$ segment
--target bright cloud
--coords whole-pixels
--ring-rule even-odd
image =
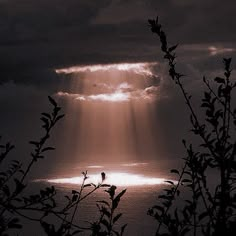
[[[154,68],[157,63],[127,63],[113,64],[99,65],[77,66],[55,70],[58,74],[72,74],[73,80],[78,89],[71,93],[61,91],[57,93],[57,96],[66,97],[81,101],[90,101],[113,102],[126,102],[132,100],[144,99],[147,100],[155,100],[159,91],[159,86],[160,78],[157,76]]]
[[[88,95],[79,94],[75,94],[59,91],[56,95],[60,97],[66,97],[81,101],[91,101],[112,102],[125,102],[133,100],[141,100],[139,99],[146,100],[156,100],[158,97],[159,87],[153,86],[143,89],[142,91],[141,89],[124,92],[123,91],[119,89],[112,93],[104,93]]]
[[[182,49],[185,51],[190,51],[196,54],[196,52],[204,52],[209,53],[210,56],[214,56],[219,54],[228,53],[236,51],[236,49],[231,47],[228,46],[230,45],[225,45],[218,43],[216,44],[218,45],[201,44],[196,44],[182,45],[181,48]]]
[[[118,92],[109,94],[104,94],[88,95],[72,94],[65,92],[59,92],[55,95],[62,97],[68,97],[76,100],[83,101],[99,101],[116,102],[124,102],[129,100],[130,99],[129,94],[125,93]]]
[[[235,49],[231,48],[226,48],[220,47],[210,46],[208,49],[210,53],[210,55],[214,56],[215,55],[224,53],[231,52],[235,51]]]
[[[113,64],[97,65],[77,66],[70,67],[66,68],[56,69],[56,73],[60,74],[61,73],[68,74],[75,73],[88,72],[107,71],[128,71],[149,76],[153,76],[153,74],[150,67],[157,64],[158,63],[148,63],[144,62],[142,63],[125,63]]]
[[[129,99],[129,95],[126,93],[116,92],[112,94],[105,94],[91,95],[87,97],[92,100],[103,101],[108,101],[115,102],[120,101],[118,102],[124,101],[128,101]]]

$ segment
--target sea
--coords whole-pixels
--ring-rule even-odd
[[[167,185],[166,180],[174,180],[174,176],[170,172],[166,165],[161,162],[128,162],[126,163],[101,164],[92,165],[89,163],[84,163],[78,167],[74,165],[70,170],[63,168],[63,165],[55,171],[43,178],[34,178],[29,184],[29,194],[36,193],[41,189],[53,185],[57,191],[57,202],[62,206],[66,204],[67,200],[65,196],[71,196],[72,190],[79,191],[83,177],[82,172],[87,171],[87,175],[86,184],[93,183],[97,184],[102,182],[101,173],[103,172],[106,174],[104,184],[117,185],[116,193],[117,194],[126,188],[126,192],[122,197],[118,207],[115,213],[123,213],[114,229],[119,230],[122,225],[127,224],[124,234],[126,236],[147,236],[155,235],[157,227],[157,221],[147,214],[148,209],[158,203],[158,196]],[[98,220],[99,214],[97,206],[97,201],[104,200],[109,201],[109,196],[106,191],[109,187],[102,187],[81,202],[79,205],[75,219],[75,223],[85,227]],[[19,236],[41,236],[46,235],[38,222],[31,222],[24,219],[24,227]],[[91,191],[94,187],[87,187],[84,193]],[[78,235],[91,235],[90,232],[86,231]]]

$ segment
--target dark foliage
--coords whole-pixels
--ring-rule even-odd
[[[109,194],[110,200],[110,202],[104,200],[100,201],[97,201],[97,206],[100,213],[100,217],[99,220],[91,224],[92,234],[94,236],[96,235],[101,236],[111,235],[122,236],[127,225],[127,224],[123,225],[119,231],[115,230],[115,225],[122,215],[122,213],[116,213],[116,210],[118,206],[122,196],[125,194],[126,190],[121,191],[121,192],[116,195],[115,196],[116,186],[112,185],[108,190],[104,190]]]
[[[57,122],[65,116],[60,113],[61,109],[53,98],[49,96],[49,101],[53,108],[51,113],[41,113],[42,128],[44,129],[44,135],[38,140],[29,142],[33,147],[31,154],[31,160],[28,165],[24,168],[23,164],[17,160],[13,160],[7,170],[2,168],[0,175],[0,235],[5,236],[14,234],[20,230],[24,225],[21,224],[22,218],[39,223],[44,230],[46,236],[67,236],[78,235],[85,232],[92,232],[92,235],[104,235],[108,236],[115,235],[122,235],[125,228],[124,225],[119,232],[115,231],[114,227],[121,215],[114,215],[119,203],[120,199],[126,190],[124,190],[115,197],[115,187],[102,183],[105,179],[105,173],[101,172],[101,183],[96,185],[92,183],[87,183],[89,178],[87,172],[83,172],[83,181],[78,190],[72,190],[70,196],[65,196],[66,205],[62,206],[56,201],[57,192],[54,186],[39,190],[39,194],[25,195],[25,190],[28,184],[27,178],[32,170],[35,163],[41,159],[44,159],[46,154],[55,148],[47,145],[49,139],[52,131]],[[108,216],[103,214],[104,206],[99,210],[101,215],[100,219],[96,224],[101,229],[98,231],[94,231],[94,224],[88,224],[88,227],[82,227],[74,223],[76,217],[78,217],[78,207],[81,202],[100,188],[105,188],[111,199],[112,207],[106,211],[110,213],[110,217],[106,218]],[[0,169],[2,163],[14,146],[9,143],[3,145],[1,143],[0,148],[1,152],[0,157]],[[106,228],[100,233],[103,225]],[[57,223],[51,223],[55,221]]]
[[[180,89],[190,112],[190,120],[193,134],[199,138],[200,144],[194,146],[190,141],[182,140],[186,151],[186,157],[184,157],[184,164],[182,170],[171,170],[177,177],[176,183],[169,181],[171,185],[170,189],[165,189],[163,194],[159,196],[160,200],[158,204],[149,209],[148,214],[158,221],[158,225],[156,235],[170,235],[174,236],[195,235],[217,236],[224,235],[235,235],[236,231],[236,191],[236,162],[235,158],[236,152],[235,130],[236,124],[236,111],[232,107],[232,92],[236,85],[230,80],[231,72],[231,58],[223,58],[224,71],[223,76],[217,77],[211,80],[203,76],[203,82],[206,87],[202,100],[201,106],[205,113],[204,121],[201,121],[192,104],[191,97],[186,91],[183,86],[183,75],[176,70],[176,55],[175,51],[178,45],[170,46],[168,44],[167,37],[157,17],[157,20],[148,20],[152,32],[159,37],[164,57],[168,62],[169,66],[169,74],[172,79]],[[215,177],[215,181],[213,185],[209,180],[209,176],[212,172]]]

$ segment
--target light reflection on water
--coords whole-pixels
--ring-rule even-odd
[[[133,174],[118,172],[114,172],[116,173],[108,173],[107,172],[105,181],[102,182],[105,184],[109,184],[117,186],[136,186],[149,185],[153,185],[164,184],[166,180],[165,178],[157,178],[149,177],[142,175]],[[80,185],[83,181],[83,177],[81,176],[75,176],[77,177],[63,178],[49,179],[46,181],[50,183],[63,184],[75,184]],[[88,180],[87,178],[86,183],[90,183],[97,184],[101,181],[101,177],[100,173],[95,173],[97,174],[92,174],[88,175]]]
[[[88,168],[88,178],[86,183],[101,183],[101,172],[106,172],[106,179],[104,183],[111,184],[118,186],[117,193],[126,188],[127,191],[121,200],[117,213],[121,212],[123,215],[119,222],[122,224],[128,223],[125,235],[130,236],[155,235],[156,223],[147,213],[148,209],[157,203],[158,195],[164,187],[165,181],[170,179],[168,174],[165,174],[169,171],[163,172],[159,168],[154,168],[154,164],[133,162],[131,163],[122,163],[118,165],[107,165],[93,164],[85,165],[79,168],[73,168],[77,171],[71,171],[71,173],[61,174],[55,174],[41,181],[34,182],[35,185],[55,185],[56,189],[58,189],[59,200],[62,205],[66,204],[65,195],[70,195],[72,189],[79,190],[83,177],[80,173]],[[96,221],[98,218],[98,211],[96,205],[96,201],[101,200],[110,200],[108,195],[104,190],[108,188],[101,188],[82,202],[79,208],[77,222],[81,225],[86,226],[86,221]],[[81,234],[85,236],[90,234]],[[85,190],[89,192],[89,188]]]
[[[102,182],[101,173],[105,171],[106,176],[104,182],[102,183],[107,184],[126,187],[127,186],[133,186],[156,185],[165,184],[167,180],[170,180],[169,176],[163,173],[163,171],[156,171],[151,168],[153,168],[152,164],[144,162],[132,162],[128,163],[122,163],[114,165],[105,164],[103,165],[99,165],[95,164],[91,165],[86,165],[83,167],[78,168],[74,167],[75,170],[72,172],[70,168],[70,173],[65,174],[58,174],[51,176],[46,179],[39,179],[35,181],[44,181],[55,184],[63,184],[64,186],[68,184],[77,185],[82,184],[83,180],[83,175],[79,173],[83,173],[87,168],[88,170],[87,178],[85,184],[89,184],[92,183],[97,185]]]
[[[156,226],[156,222],[149,216],[147,214],[148,209],[157,203],[158,195],[161,191],[164,185],[160,184],[161,185],[152,185],[117,187],[116,193],[118,193],[124,189],[128,189],[124,195],[121,200],[118,208],[116,213],[123,213],[123,214],[119,221],[119,225],[117,229],[122,225],[128,223],[124,236],[138,236],[155,235]],[[88,222],[93,222],[99,219],[99,215],[98,210],[96,206],[97,201],[102,200],[109,201],[109,195],[104,191],[108,188],[101,188],[79,204],[77,220],[75,222],[82,226],[88,226]],[[63,207],[66,203],[65,194],[70,196],[72,188],[79,191],[79,186],[72,184],[55,184],[59,198],[59,201]],[[35,182],[36,185],[40,184],[47,184],[44,182]],[[91,235],[88,233],[82,233],[82,235],[87,236]],[[26,236],[33,235],[29,233],[24,235]],[[84,194],[90,189],[86,189]]]

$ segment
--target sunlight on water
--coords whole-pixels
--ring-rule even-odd
[[[121,166],[128,167],[132,167],[141,166],[148,165],[148,163],[124,163],[126,164],[121,164]]]
[[[115,172],[117,173],[107,173],[105,181],[102,183],[107,184],[119,186],[136,186],[149,185],[153,185],[166,184],[167,179],[163,178],[158,178],[148,177],[141,175],[125,173],[119,172]],[[83,180],[83,179],[82,175],[81,177],[75,176],[77,177],[64,178],[48,179],[47,182],[61,184],[81,184]],[[87,184],[92,183],[96,184],[101,183],[101,174],[99,173],[97,174],[93,174],[89,175],[89,177],[86,181]]]
[[[100,169],[104,167],[105,166],[97,165],[90,165],[86,167],[89,168],[94,169],[92,168],[96,169]]]

